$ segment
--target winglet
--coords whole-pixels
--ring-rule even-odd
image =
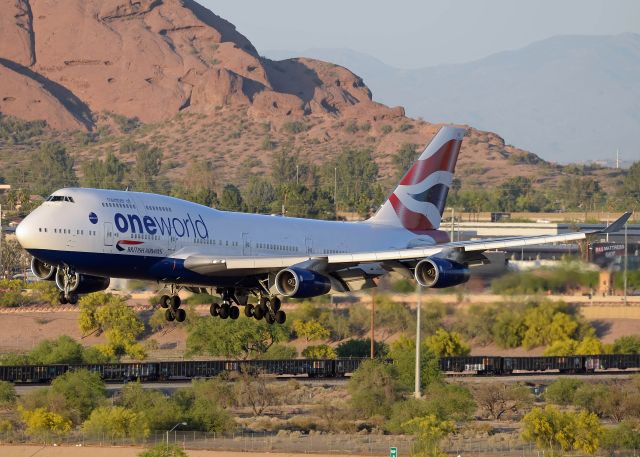
[[[596,233],[612,233],[620,231],[628,221],[632,214],[632,212],[625,212],[624,214],[612,223],[602,230]]]

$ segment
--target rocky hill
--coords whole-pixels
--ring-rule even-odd
[[[100,156],[108,149],[118,150],[118,144],[130,138],[162,147],[169,177],[183,179],[189,162],[195,159],[213,159],[220,182],[242,182],[247,172],[262,172],[269,164],[274,150],[287,143],[309,162],[321,163],[347,146],[370,147],[387,182],[396,174],[391,160],[402,143],[425,144],[440,126],[405,117],[403,107],[390,108],[372,100],[372,94],[361,78],[340,65],[304,58],[275,61],[260,56],[250,41],[225,20],[191,0],[37,0],[0,0],[0,113],[28,120],[44,119],[50,128],[34,140],[18,145],[0,141],[0,167],[14,167],[30,155],[40,140],[52,138],[65,142],[81,164],[84,159]],[[541,183],[553,181],[565,171],[540,160],[534,155],[508,145],[496,134],[472,130],[463,147],[458,174],[476,185],[495,184],[515,175],[533,176]],[[119,121],[136,118],[145,125],[127,130]],[[123,160],[133,160],[124,153]]]

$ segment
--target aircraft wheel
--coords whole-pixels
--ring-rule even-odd
[[[74,305],[76,305],[78,302],[79,298],[77,294],[71,294],[68,298],[68,303]]]
[[[247,303],[244,308],[244,312],[246,317],[250,317],[249,318],[254,316],[254,306],[251,304]]]
[[[65,296],[64,292],[60,292],[59,295],[59,303],[65,305],[63,304],[67,304],[68,302],[66,295]]]
[[[271,313],[267,313],[265,317],[266,320],[268,324],[272,325],[273,324],[276,322],[275,318]]]
[[[230,313],[230,307],[227,303],[223,303],[220,307],[219,311],[219,315],[222,319],[226,319],[229,317]]]
[[[163,308],[168,308],[170,303],[170,297],[166,295],[162,295],[160,298],[160,306]]]
[[[277,297],[273,297],[271,300],[271,306],[274,312],[276,312],[280,310],[281,306],[281,300]]]
[[[280,310],[281,311],[277,311],[275,315],[275,322],[279,324],[284,324],[286,320],[286,314],[284,311]]]
[[[239,308],[236,306],[231,306],[229,312],[229,317],[234,320],[238,319],[240,312]]]
[[[220,305],[217,303],[212,303],[210,307],[210,313],[212,317],[218,317],[219,315]]]
[[[265,308],[261,305],[259,305],[255,307],[253,311],[253,317],[257,320],[261,320],[265,315]]]
[[[175,316],[172,310],[171,309],[167,309],[165,312],[165,318],[167,322],[172,322],[175,320]]]
[[[179,296],[177,295],[175,295],[171,297],[169,301],[170,306],[173,310],[177,310],[180,306],[181,304],[181,300]]]
[[[176,309],[176,314],[175,318],[177,322],[184,322],[186,318],[186,311],[183,309],[178,309],[177,311]]]

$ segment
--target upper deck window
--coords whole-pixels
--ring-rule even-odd
[[[46,201],[51,202],[67,202],[74,203],[74,201],[72,197],[68,196],[54,195],[50,195],[46,200]]]

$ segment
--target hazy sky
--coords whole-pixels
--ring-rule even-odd
[[[262,52],[266,50],[302,50],[310,48],[348,48],[367,53],[397,67],[411,68],[473,60],[502,50],[519,48],[532,42],[560,34],[616,34],[624,32],[640,32],[640,0],[395,0],[322,0],[313,2],[302,0],[197,0],[212,11],[230,21]]]

